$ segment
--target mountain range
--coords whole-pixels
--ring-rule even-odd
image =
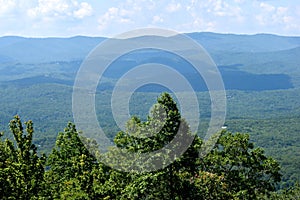
[[[267,34],[245,35],[223,34],[204,32],[199,33],[187,33],[186,35],[194,40],[204,47],[217,65],[222,75],[226,89],[249,90],[265,90],[284,89],[300,87],[300,69],[299,65],[300,51],[300,37],[290,37]],[[103,37],[91,37],[79,36],[68,38],[28,38],[12,36],[0,37],[0,82],[6,84],[14,82],[17,84],[25,84],[47,82],[59,82],[62,84],[71,84],[84,58],[99,44],[107,39]],[[112,71],[107,73],[108,78],[116,78],[117,74],[121,75],[125,71],[139,64],[147,62],[161,62],[166,65],[180,68],[190,79],[196,90],[202,91],[206,90],[205,84],[194,77],[189,73],[187,63],[181,60],[175,62],[165,53],[157,52],[145,54],[144,52],[140,52],[125,59],[121,59],[115,63],[116,67]],[[138,59],[148,57],[146,60],[139,62]],[[113,85],[108,86],[106,84],[104,88],[111,88]],[[176,36],[172,36],[176,41]]]

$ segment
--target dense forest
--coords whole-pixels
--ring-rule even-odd
[[[226,123],[228,131],[233,132],[240,132],[247,133],[251,136],[250,139],[256,146],[264,148],[266,155],[270,156],[276,159],[282,167],[281,172],[283,175],[281,183],[281,187],[286,188],[292,186],[295,182],[300,181],[300,163],[298,162],[300,158],[300,145],[299,141],[300,119],[300,93],[299,89],[292,89],[290,90],[254,91],[227,91],[227,112]],[[37,147],[40,153],[50,154],[55,144],[57,133],[64,129],[65,125],[69,121],[73,122],[71,97],[72,93],[72,87],[59,84],[53,84],[45,83],[28,86],[0,86],[1,109],[0,112],[1,119],[0,130],[6,133],[3,137],[13,140],[13,135],[9,134],[9,128],[7,125],[12,116],[17,114],[25,121],[32,120],[35,124],[35,133],[33,137],[33,142]],[[100,125],[104,130],[112,141],[119,129],[115,124],[110,108],[110,91],[104,91],[96,94],[96,107]],[[146,113],[155,101],[159,93],[155,92],[136,92],[132,97],[129,105],[131,114],[138,116],[143,120],[147,119]],[[201,102],[200,107],[200,124],[198,134],[202,137],[208,126],[208,122],[210,115],[209,107],[210,103],[208,92],[198,92],[197,95]]]
[[[233,133],[223,130],[211,151],[204,157],[199,156],[199,152],[204,144],[203,139],[190,131],[188,125],[182,117],[175,102],[169,94],[163,93],[154,105],[146,121],[142,121],[137,117],[132,117],[126,124],[127,128],[125,132],[121,131],[117,133],[114,139],[116,146],[111,148],[107,153],[102,154],[97,149],[97,143],[91,139],[82,137],[80,133],[72,122],[68,123],[64,131],[59,133],[56,139],[55,146],[49,155],[41,154],[32,141],[34,130],[32,120],[22,123],[20,117],[16,116],[9,122],[9,127],[14,139],[2,139],[0,145],[1,156],[0,175],[1,185],[0,189],[1,199],[270,199],[297,199],[300,195],[300,189],[297,185],[286,190],[276,190],[281,179],[280,166],[276,160],[266,155],[263,149],[254,146],[248,134]],[[161,148],[172,140],[177,133],[193,138],[193,142],[181,157],[175,158],[173,162],[157,170],[143,172],[143,168],[154,164],[162,156],[158,154],[149,159],[142,159],[145,153],[154,151]],[[124,162],[120,164],[119,149],[136,154],[129,164]],[[156,117],[161,117],[165,114],[166,120],[158,133],[156,133],[156,126],[149,127],[149,123],[157,125]],[[143,130],[154,133],[150,138],[136,137]],[[110,160],[111,166],[105,165],[100,161],[103,157]],[[172,159],[172,153],[165,152],[163,160]],[[166,112],[161,112],[162,107]],[[114,167],[118,164],[118,170]]]

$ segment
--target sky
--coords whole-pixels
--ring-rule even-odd
[[[300,36],[300,0],[184,0],[180,1],[164,0],[51,0],[0,0],[0,36],[12,35],[30,37],[67,37],[79,35],[112,37],[121,33],[139,28],[153,27],[157,28],[170,29],[181,33],[194,32],[209,32],[243,34],[270,33],[279,35]]]

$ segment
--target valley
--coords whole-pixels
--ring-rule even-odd
[[[270,155],[279,161],[282,166],[283,179],[282,186],[290,186],[295,181],[300,179],[300,118],[300,37],[287,37],[264,34],[252,35],[241,35],[206,33],[189,33],[188,35],[202,45],[208,52],[218,67],[223,79],[226,91],[227,105],[226,126],[229,131],[249,133],[252,141],[257,145],[265,149],[267,155]],[[42,152],[49,153],[53,147],[58,132],[62,132],[68,121],[73,121],[72,106],[72,98],[73,84],[78,70],[82,62],[89,52],[105,38],[98,38],[77,36],[72,38],[32,38],[10,37],[0,37],[0,129],[7,133],[9,120],[17,114],[25,121],[31,119],[34,123],[35,131],[34,142]],[[199,106],[201,127],[200,125],[198,135],[205,133],[210,115],[210,101],[206,86],[199,75],[195,75],[193,70],[183,58],[172,59],[173,55],[167,52],[134,52],[122,57],[112,65],[101,80],[95,95],[96,101],[96,110],[99,121],[109,138],[113,138],[119,130],[114,122],[110,107],[111,92],[118,78],[128,70],[140,64],[155,62],[172,66],[188,79],[201,102]],[[165,89],[156,85],[140,88],[131,98],[130,107],[131,114],[139,116],[144,120],[151,106]]]

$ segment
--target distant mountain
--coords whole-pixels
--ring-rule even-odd
[[[11,81],[3,82],[3,85],[12,85],[20,87],[26,87],[39,84],[59,84],[72,86],[73,85],[73,81],[65,80],[57,78],[55,78],[48,76],[34,76],[34,77],[18,79]]]
[[[67,61],[83,59],[90,51],[106,38],[100,37],[91,37],[79,36],[68,38],[28,38],[12,36],[7,36],[3,37],[0,37],[0,63],[6,61],[12,61],[23,63],[45,62],[54,61]],[[221,34],[205,32],[199,33],[187,33],[187,35],[203,46],[209,53],[213,53],[217,51],[228,52],[268,52],[284,50],[295,48],[300,46],[300,37],[290,37],[273,35],[267,34],[247,35]]]
[[[79,36],[68,38],[27,38],[11,36],[0,37],[0,62],[2,56],[11,61],[22,63],[32,63],[58,61],[63,61],[82,60],[93,48],[106,38],[98,37],[89,37]]]
[[[283,50],[274,51],[256,52],[215,52],[211,54],[215,62],[219,65],[236,65],[238,64],[237,68],[253,73],[261,74],[262,73],[268,73],[272,74],[277,73],[281,73],[293,75],[300,75],[300,46],[294,48]]]
[[[245,35],[223,34],[204,32],[199,33],[187,33],[186,35],[192,38],[200,44],[206,49],[220,69],[222,75],[227,89],[250,90],[263,90],[286,89],[294,87],[300,87],[300,37],[294,37],[280,36],[268,34]],[[73,82],[77,71],[81,63],[91,50],[107,38],[78,36],[69,38],[28,38],[12,36],[0,37],[0,82],[10,83],[14,81],[19,84],[30,84],[46,82],[64,84],[68,85]],[[188,71],[192,68],[186,61],[172,58],[173,55],[164,52],[146,51],[142,51],[123,57],[113,63],[111,68],[105,74],[106,78],[116,79],[130,69],[140,64],[155,62],[171,66],[178,70],[192,81],[196,89],[202,91],[207,88],[198,83],[193,71]],[[169,39],[176,41],[178,36],[173,36]],[[107,83],[105,88],[112,88]],[[190,49],[183,49],[184,52]],[[150,38],[145,37],[145,39],[154,39]]]
[[[284,50],[295,48],[300,46],[300,37],[294,37],[280,36],[269,34],[244,35],[226,34],[222,34],[206,32],[200,33],[187,33],[188,36],[195,40],[199,43],[210,52],[211,51],[222,51],[227,52],[225,51],[236,52],[264,52]]]

